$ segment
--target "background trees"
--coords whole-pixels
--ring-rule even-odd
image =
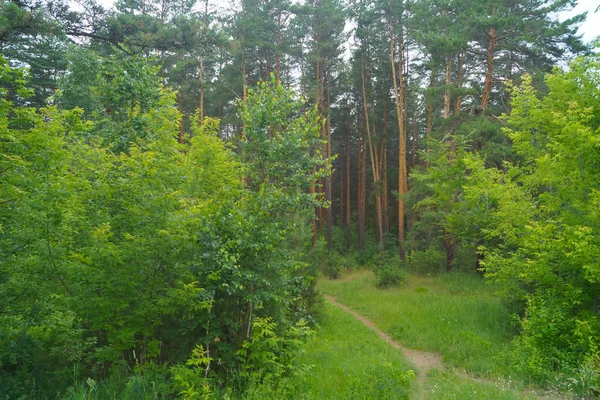
[[[7,60],[3,65],[4,201],[5,272],[18,281],[28,274],[43,282],[38,291],[23,290],[23,304],[6,326],[25,323],[14,316],[29,312],[31,326],[41,326],[61,312],[70,323],[56,328],[57,343],[31,334],[40,349],[69,344],[90,361],[138,363],[157,354],[155,337],[164,337],[165,353],[179,328],[188,335],[187,356],[198,343],[214,362],[217,353],[232,361],[218,373],[225,374],[243,341],[249,341],[254,316],[275,318],[277,324],[300,314],[299,300],[307,284],[299,280],[298,252],[303,249],[306,224],[311,223],[313,246],[323,236],[338,273],[343,261],[369,265],[392,264],[422,273],[443,269],[476,269],[506,284],[521,303],[521,311],[545,310],[554,290],[564,284],[572,302],[585,305],[567,316],[567,300],[552,309],[560,320],[596,326],[592,253],[568,251],[579,241],[594,250],[592,227],[593,212],[582,203],[594,204],[592,150],[579,140],[593,137],[593,97],[576,94],[578,88],[594,94],[595,60],[578,61],[570,72],[541,79],[557,63],[589,51],[574,32],[583,15],[560,23],[556,14],[573,6],[575,1],[504,0],[456,1],[333,1],[240,0],[217,6],[207,0],[119,1],[108,10],[90,1],[75,11],[62,2],[3,2],[0,11],[0,47]],[[113,306],[125,315],[136,314],[134,322],[95,314],[97,304],[82,297],[89,284],[96,297],[113,289],[115,296],[138,291],[140,295]],[[522,318],[524,337],[533,340],[534,318]],[[539,344],[526,343],[540,358],[539,371],[548,367]],[[24,308],[33,301],[49,304],[37,314]],[[576,363],[570,351],[551,367]],[[164,319],[147,321],[161,306],[166,308]],[[535,237],[554,238],[558,244],[540,246]],[[590,355],[596,339],[577,347]],[[565,326],[558,336],[571,339],[576,333]],[[69,335],[94,332],[75,344]],[[28,171],[48,173],[48,185]],[[558,97],[573,114],[561,115]],[[538,272],[523,278],[523,264]],[[19,218],[32,217],[18,233]],[[573,181],[576,189],[567,193],[567,178]],[[99,272],[88,266],[102,264],[108,269]],[[174,331],[163,330],[167,322],[177,325]],[[17,264],[14,277],[6,265]],[[88,350],[97,347],[99,353],[89,357]],[[22,373],[32,374],[33,363]],[[573,253],[568,261],[560,253]]]

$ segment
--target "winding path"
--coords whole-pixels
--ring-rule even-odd
[[[345,305],[337,301],[336,298],[330,295],[324,295],[325,299],[330,303],[351,315],[370,329],[394,348],[402,352],[405,358],[416,367],[418,391],[417,393],[422,394],[424,389],[423,384],[427,377],[427,372],[433,369],[444,370],[445,368],[442,355],[438,353],[428,352],[408,348],[404,346],[380,329],[371,321]],[[555,393],[551,392],[540,394],[530,390],[523,391],[524,396],[542,399],[564,399]],[[490,380],[474,377],[464,372],[453,371],[460,377],[464,379],[479,383],[492,385],[496,382]]]

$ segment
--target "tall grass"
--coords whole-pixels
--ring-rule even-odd
[[[383,290],[376,288],[376,277],[369,271],[357,271],[346,275],[338,280],[321,279],[318,285],[319,289],[338,298],[342,302],[373,321],[377,326],[408,347],[423,350],[442,353],[447,366],[463,369],[477,376],[490,376],[507,375],[506,365],[503,357],[504,351],[510,346],[513,333],[510,323],[511,316],[501,300],[493,295],[493,288],[489,287],[479,276],[472,274],[444,274],[433,277],[409,276],[401,287]]]

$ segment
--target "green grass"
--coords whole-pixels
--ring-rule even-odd
[[[476,376],[508,376],[510,372],[503,356],[503,351],[509,347],[512,337],[509,313],[498,298],[493,295],[493,288],[485,284],[479,276],[466,274],[446,274],[435,277],[425,277],[409,276],[406,284],[398,288],[381,290],[375,287],[376,277],[369,271],[356,271],[348,274],[338,280],[320,279],[318,287],[322,292],[333,295],[340,301],[371,320],[380,328],[409,348],[442,353],[447,366],[463,369]]]
[[[306,343],[298,361],[308,367],[305,371],[294,377],[280,381],[276,389],[271,385],[260,385],[244,395],[248,399],[329,399],[333,400],[360,399],[406,399],[413,398],[410,394],[414,387],[414,374],[400,352],[391,347],[364,325],[345,312],[329,304],[325,304],[325,319],[316,335]]]
[[[533,395],[529,396],[521,393],[512,389],[510,383],[506,381],[500,381],[494,384],[483,382],[470,381],[451,373],[440,371],[433,371],[426,382],[420,399],[437,400],[504,400],[533,399],[538,397]]]

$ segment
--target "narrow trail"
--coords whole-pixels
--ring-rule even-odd
[[[384,340],[392,347],[400,351],[409,362],[415,366],[417,377],[417,395],[422,395],[424,390],[424,383],[427,378],[427,374],[431,369],[446,370],[442,355],[438,353],[429,352],[407,348],[380,329],[371,321],[345,305],[337,301],[336,298],[330,295],[324,295],[325,299],[333,305],[348,313],[358,320]],[[494,385],[496,382],[482,378],[474,377],[463,371],[453,371],[453,373],[463,379],[482,384]],[[558,400],[563,398],[554,393],[549,392],[541,394],[535,392],[531,390],[524,390],[522,395],[531,396],[541,399],[551,399]]]
[[[441,354],[411,349],[405,347],[386,333],[381,330],[371,321],[343,304],[339,303],[333,296],[325,295],[325,298],[332,304],[350,314],[369,328],[394,348],[401,351],[406,358],[416,367],[418,376],[418,381],[422,383],[426,376],[428,371],[432,369],[437,369],[444,370],[444,364]]]

